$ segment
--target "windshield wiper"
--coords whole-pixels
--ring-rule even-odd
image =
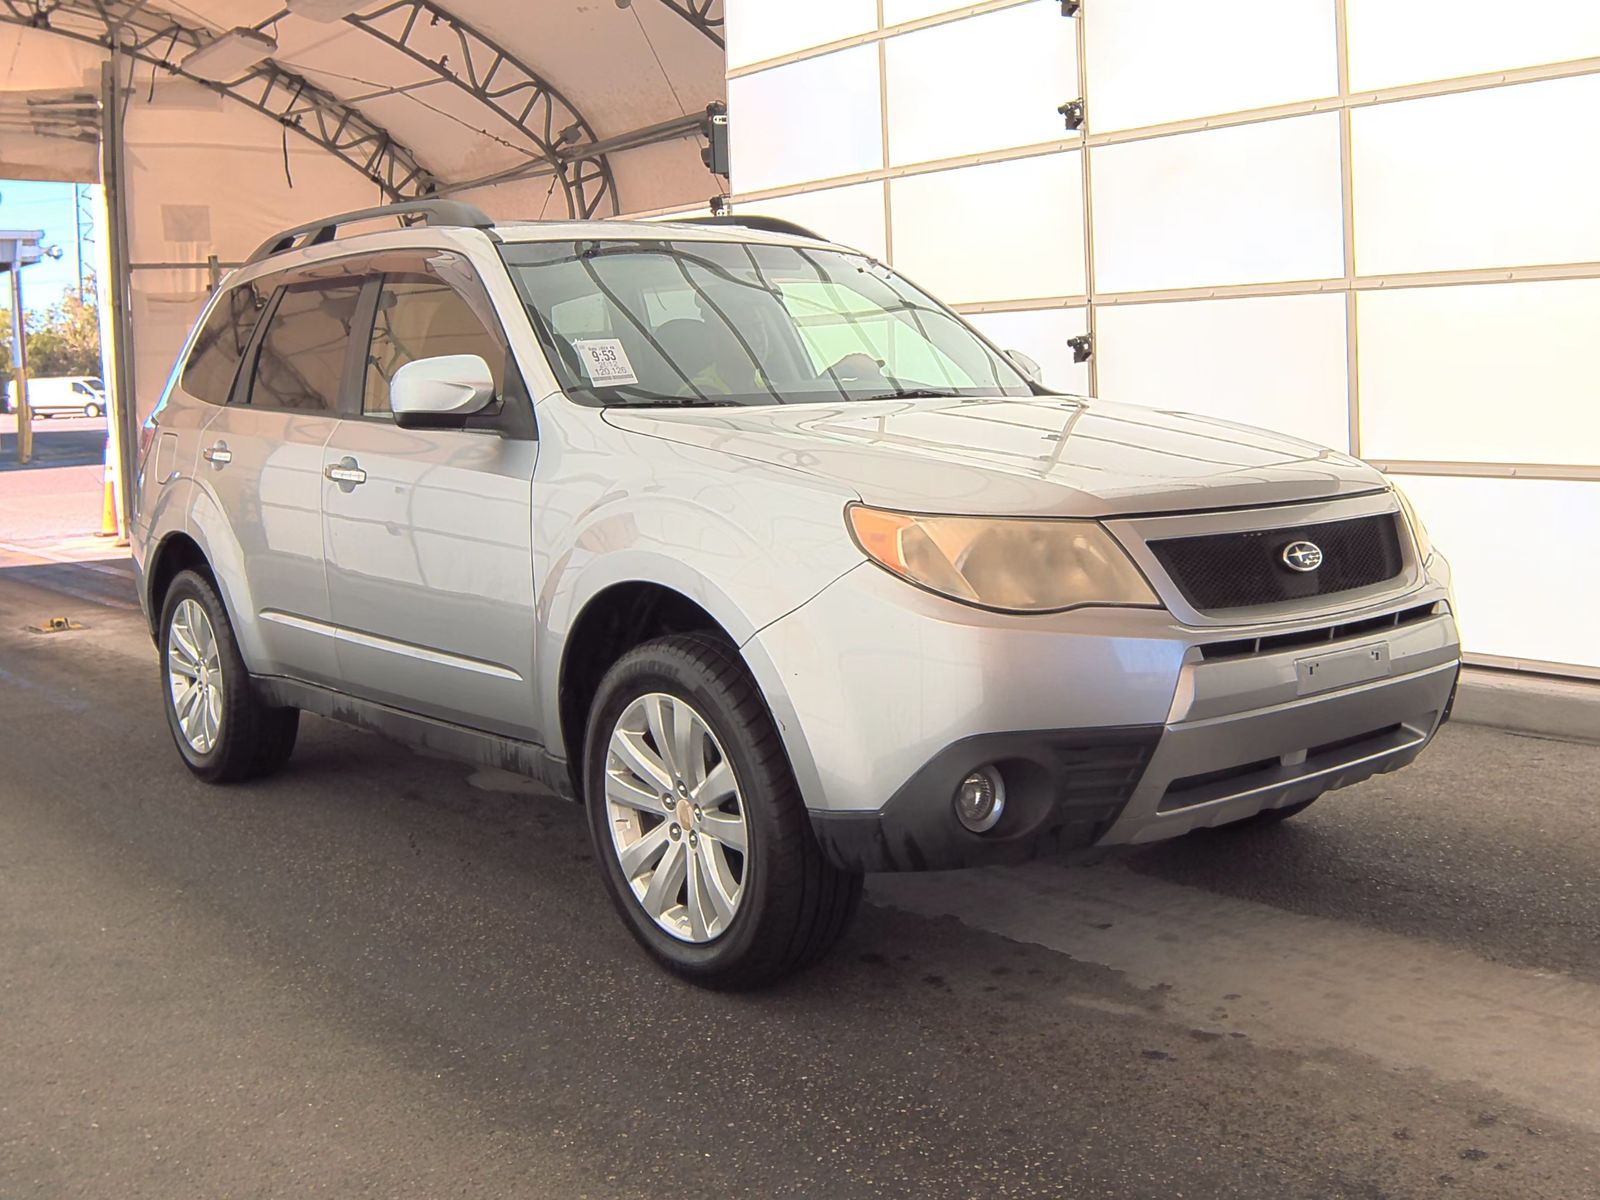
[[[637,400],[620,400],[606,407],[644,408],[663,407],[731,407],[742,406],[741,402],[727,399],[721,399],[690,397],[668,397],[664,396]]]
[[[943,389],[914,387],[912,388],[902,388],[891,392],[856,398],[867,401],[934,398],[961,398],[961,393]]]

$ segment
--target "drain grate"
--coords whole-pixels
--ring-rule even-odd
[[[82,630],[85,626],[64,616],[53,616],[35,625],[26,626],[27,631],[35,633],[48,634]]]

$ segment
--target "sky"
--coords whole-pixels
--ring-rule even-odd
[[[0,180],[0,228],[20,230],[45,230],[44,245],[60,245],[64,255],[58,260],[43,259],[40,263],[26,267],[23,272],[24,304],[30,310],[45,307],[56,302],[64,290],[76,288],[78,283],[73,185],[60,183]],[[9,281],[5,281],[0,307],[10,308]],[[86,247],[86,261],[93,265],[93,247]]]

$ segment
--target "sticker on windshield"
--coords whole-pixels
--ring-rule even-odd
[[[638,381],[622,343],[614,338],[573,340],[573,345],[579,356],[590,382],[597,387],[636,385]]]

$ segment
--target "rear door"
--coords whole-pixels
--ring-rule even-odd
[[[157,433],[157,442],[140,466],[139,495],[133,520],[140,528],[181,526],[186,516],[165,513],[165,505],[185,503],[186,489],[169,485],[195,479],[202,437],[219,409],[229,403],[258,324],[274,291],[272,282],[253,281],[231,285],[211,304],[187,351],[186,358],[146,424]]]
[[[357,364],[352,334],[364,280],[340,276],[289,283],[277,291],[241,371],[229,404],[219,410],[203,432],[196,473],[222,509],[233,535],[235,562],[216,565],[245,579],[250,613],[265,654],[248,664],[254,673],[286,675],[319,683],[336,683],[338,671],[324,562],[320,506],[324,446],[337,425],[339,397],[355,376]]]
[[[536,452],[531,405],[498,319],[468,260],[448,251],[432,251],[405,261],[384,260],[357,397],[323,449],[322,505],[332,619],[339,628],[338,650],[343,689],[354,695],[479,729],[536,740],[533,712],[532,478]],[[394,422],[389,400],[389,381],[407,361],[453,354],[480,354],[494,372],[497,399],[489,411],[458,429],[401,429]]]

